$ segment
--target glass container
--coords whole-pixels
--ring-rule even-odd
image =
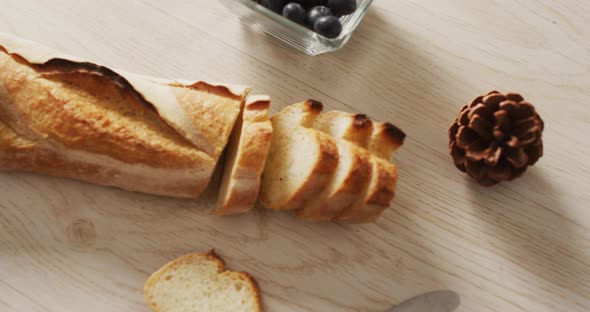
[[[220,0],[223,4],[237,14],[245,25],[261,30],[282,41],[296,49],[301,51],[309,55],[317,55],[337,50],[343,48],[349,40],[365,15],[373,0],[358,0],[357,10],[351,14],[340,18],[343,28],[342,33],[336,38],[330,39],[318,34],[304,26],[298,24],[258,4],[252,0]]]

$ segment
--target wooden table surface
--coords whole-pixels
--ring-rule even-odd
[[[106,65],[150,75],[174,78],[202,78],[253,85],[255,92],[272,95],[274,111],[305,98],[321,99],[328,108],[367,113],[372,118],[392,121],[408,133],[407,143],[395,157],[401,172],[398,196],[393,206],[376,225],[358,226],[302,223],[289,214],[259,211],[239,217],[221,218],[208,215],[214,201],[214,191],[197,201],[162,198],[84,184],[74,181],[20,173],[0,173],[0,311],[148,311],[142,296],[142,286],[149,274],[169,260],[186,253],[216,248],[231,269],[250,271],[259,281],[267,311],[381,311],[414,295],[431,290],[446,289],[457,291],[462,299],[461,311],[590,311],[590,143],[586,136],[590,133],[590,7],[587,0],[377,0],[345,50],[317,57],[305,56],[270,37],[242,26],[235,16],[215,0],[140,1],[0,0],[0,29]],[[461,107],[477,95],[494,89],[520,92],[535,105],[546,121],[544,158],[521,179],[492,188],[481,188],[456,170],[448,154],[447,129]]]

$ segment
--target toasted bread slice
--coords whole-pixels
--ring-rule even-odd
[[[329,134],[333,137],[347,140],[361,147],[368,149],[374,126],[372,121],[365,114],[352,114],[340,111],[331,111],[323,114],[318,117],[314,125],[314,128]]]
[[[372,168],[369,153],[365,149],[345,139],[362,143],[370,141],[365,138],[371,136],[362,133],[372,129],[372,122],[364,115],[353,115],[342,112],[333,111],[319,116],[314,127],[333,137],[337,145],[339,153],[339,162],[334,174],[329,183],[325,185],[323,190],[318,196],[307,201],[302,209],[297,212],[298,217],[308,221],[330,221],[339,215],[341,211],[352,205],[363,193],[370,181]]]
[[[323,110],[323,103],[312,99],[306,101],[288,106],[284,108],[278,113],[271,118],[273,124],[279,126],[283,129],[287,130],[301,127],[308,128],[312,127]]]
[[[259,288],[256,282],[248,273],[225,271],[224,261],[216,255],[214,251],[206,253],[197,253],[184,256],[169,263],[153,274],[146,283],[144,289],[144,296],[154,312],[185,312],[189,311],[210,312],[232,312],[236,311],[253,312],[262,311]]]
[[[238,120],[232,134],[226,151],[224,172],[221,185],[217,208],[213,213],[219,215],[227,215],[248,212],[254,205],[259,193],[261,176],[270,146],[272,134],[272,125],[269,118],[270,97],[264,96],[250,96],[247,100],[242,115]]]
[[[403,145],[406,135],[401,129],[390,123],[386,122],[387,123],[376,123],[373,130],[369,144],[369,151],[376,156],[383,159],[390,160],[394,152],[395,152]]]
[[[308,100],[308,101],[287,107],[271,118],[274,131],[272,142],[265,168],[262,177],[260,201],[267,208],[275,210],[293,210],[301,208],[305,201],[315,197],[322,190],[324,185],[330,180],[338,163],[338,149],[333,140],[326,134],[310,128],[323,108],[322,104],[316,101]]]
[[[342,211],[335,221],[347,223],[370,223],[376,221],[381,215],[386,208],[388,208],[395,196],[395,192],[397,180],[397,167],[388,161],[371,155],[372,173],[369,185],[365,190],[364,196],[360,196],[357,202]]]
[[[364,196],[359,197],[358,201],[344,210],[335,220],[340,222],[353,223],[368,223],[376,221],[381,215],[390,205],[395,196],[395,192],[398,174],[396,165],[392,164],[390,160],[392,153],[402,145],[406,135],[398,128],[389,123],[377,123],[374,126],[369,143],[369,152],[371,153],[372,173],[370,184],[365,190]]]

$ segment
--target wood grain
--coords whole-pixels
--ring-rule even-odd
[[[261,284],[267,311],[381,311],[414,295],[435,289],[452,289],[462,297],[461,311],[590,311],[590,166],[588,97],[590,93],[590,7],[585,0],[499,0],[495,1],[377,0],[346,49],[318,57],[304,56],[266,35],[241,26],[238,19],[216,1],[201,0],[147,1],[0,0],[0,31],[13,33],[115,68],[171,78],[201,78],[251,84],[257,92],[272,95],[275,110],[305,98],[322,99],[328,108],[363,112],[376,119],[393,121],[410,135],[397,157],[401,176],[397,201],[377,224],[365,226],[301,223],[290,215],[259,210],[241,217],[219,218],[208,214],[214,203],[214,188],[199,201],[168,199],[104,188],[67,180],[17,173],[0,173],[0,311],[148,311],[140,290],[148,275],[169,260],[186,253],[215,247],[231,269],[250,271]],[[446,131],[461,106],[477,95],[494,89],[520,92],[537,107],[547,123],[545,157],[521,180],[488,189],[479,187],[457,172],[448,156]]]

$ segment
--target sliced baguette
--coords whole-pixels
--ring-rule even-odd
[[[395,196],[395,192],[398,174],[396,165],[392,164],[389,160],[394,152],[402,145],[406,135],[398,128],[389,123],[377,123],[374,126],[369,143],[369,152],[371,153],[372,173],[370,184],[365,190],[364,196],[359,197],[358,201],[344,210],[334,221],[349,223],[366,223],[375,222],[390,205]]]
[[[313,127],[332,136],[332,137],[347,140],[361,147],[368,149],[373,131],[373,123],[365,114],[352,114],[340,111],[331,111],[323,114],[318,117]]]
[[[151,276],[146,283],[144,289],[144,297],[154,312],[186,312],[190,311],[209,312],[232,312],[236,311],[251,312],[257,312],[262,311],[259,287],[255,281],[248,273],[225,271],[224,261],[216,255],[214,251],[206,253],[198,253],[186,255],[167,264]]]
[[[238,120],[230,139],[226,152],[224,168],[217,208],[213,213],[219,215],[227,215],[248,212],[254,205],[259,193],[261,176],[270,146],[272,134],[272,125],[269,119],[270,98],[266,96],[250,96],[247,100],[242,115]]]
[[[333,111],[320,116],[313,127],[333,137],[339,150],[339,163],[332,178],[319,195],[307,201],[297,214],[301,219],[309,221],[330,221],[339,215],[341,211],[354,204],[359,197],[363,195],[370,181],[372,169],[369,152],[363,148],[347,140],[363,143],[369,141],[364,137],[370,137],[373,122],[364,115],[351,115],[343,112]]]
[[[395,191],[397,180],[397,167],[393,164],[386,160],[371,156],[372,170],[372,175],[364,196],[359,197],[358,201],[347,209],[343,210],[341,214],[334,221],[348,223],[368,223],[375,222],[382,214],[385,209],[388,208],[395,195]]]
[[[373,130],[369,144],[369,151],[376,156],[383,159],[390,160],[394,152],[395,152],[403,145],[406,135],[401,129],[390,123],[386,122],[387,123],[376,123]]]
[[[313,129],[309,129],[313,124],[323,108],[322,104],[316,101],[309,100],[305,102],[289,106],[271,118],[274,132],[270,150],[262,177],[260,200],[264,207],[275,210],[295,210],[301,208],[305,201],[315,197],[322,190],[324,185],[330,180],[338,163],[338,150],[334,142],[328,135]]]

